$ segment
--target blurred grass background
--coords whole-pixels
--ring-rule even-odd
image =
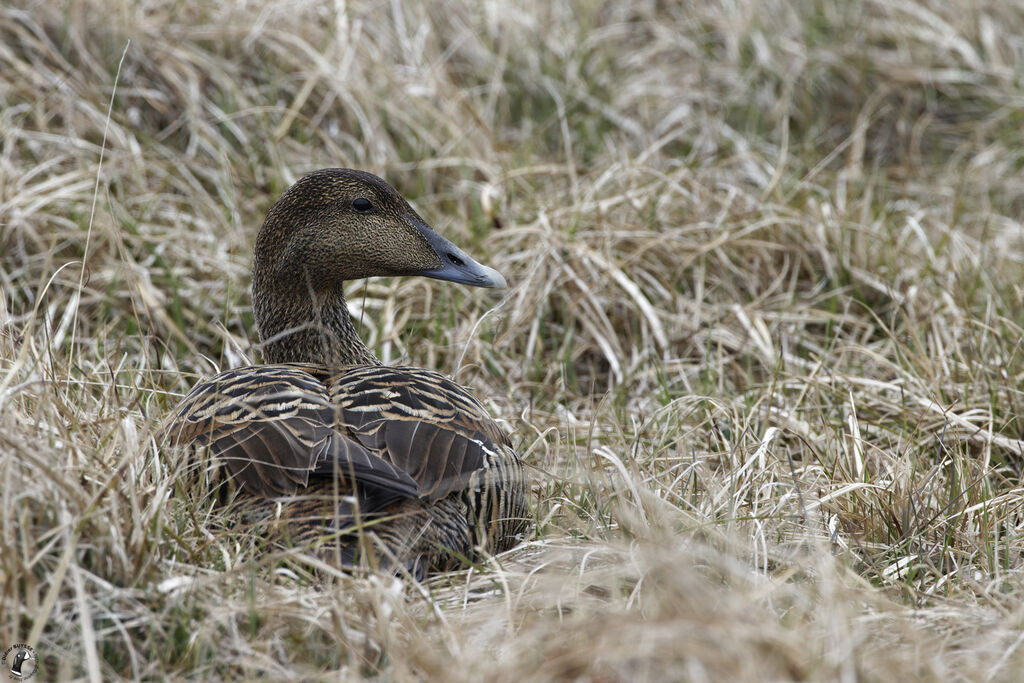
[[[42,679],[257,678],[428,680],[1017,680],[1024,665],[1021,376],[1024,173],[1024,6],[1017,2],[656,2],[232,2],[15,2],[0,8],[0,646],[28,641],[41,655]],[[498,295],[421,280],[351,282],[349,299],[366,340],[383,359],[440,369],[468,385],[502,418],[534,472],[536,529],[524,545],[479,567],[408,586],[388,577],[346,577],[299,554],[261,554],[229,524],[153,433],[185,390],[218,369],[257,361],[248,287],[252,242],[268,206],[297,176],[327,165],[357,167],[385,176],[440,231],[506,276],[511,289]]]

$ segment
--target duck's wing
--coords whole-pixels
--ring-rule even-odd
[[[336,375],[327,382],[330,400],[337,407],[339,423],[364,447],[408,475],[416,483],[419,496],[433,503],[457,490],[475,489],[478,494],[481,487],[520,485],[524,474],[506,436],[480,403],[462,387],[441,374],[419,368],[375,366],[357,368]]]
[[[266,365],[225,371],[197,385],[179,405],[166,431],[172,442],[178,444],[195,443],[209,446],[214,456],[224,463],[229,473],[246,491],[269,498],[296,493],[310,484],[311,478],[330,476],[371,489],[375,507],[391,501],[418,496],[418,484],[402,468],[368,449],[358,440],[337,429],[339,410],[330,400],[322,377],[315,366]]]

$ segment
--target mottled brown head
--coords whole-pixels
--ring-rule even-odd
[[[289,340],[281,336],[289,331],[314,328],[319,336],[352,336],[342,293],[343,281],[375,276],[420,275],[474,286],[503,287],[506,283],[498,272],[480,264],[428,226],[399,193],[378,176],[351,169],[323,169],[305,176],[288,189],[271,208],[256,241],[253,268],[253,294],[255,314],[263,341],[276,336],[277,342],[265,346],[267,361],[298,360],[324,360],[317,355],[327,355],[338,362],[338,353],[314,352],[307,334],[293,334]],[[316,343],[326,347],[331,338]],[[361,359],[368,354],[363,347]]]

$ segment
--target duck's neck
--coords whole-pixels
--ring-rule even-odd
[[[302,362],[320,364],[330,368],[354,365],[380,365],[379,361],[362,341],[351,319],[347,305],[340,289],[320,297],[314,297],[309,294],[284,296],[279,293],[271,294],[261,291],[254,281],[253,300],[255,317],[266,363]]]

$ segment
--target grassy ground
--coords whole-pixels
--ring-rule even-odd
[[[235,2],[20,2],[0,9],[0,647],[27,641],[41,654],[44,678],[382,678],[386,680],[1018,680],[1024,663],[1022,462],[1024,211],[1024,9],[993,2],[624,2]],[[153,433],[178,399],[199,377],[256,359],[248,285],[251,243],[269,203],[301,173],[324,166],[354,166],[385,175],[442,232],[506,275],[512,287],[502,296],[423,280],[352,282],[350,298],[366,339],[383,358],[441,369],[473,388],[506,423],[535,475],[536,530],[524,545],[479,567],[408,586],[388,577],[344,577],[301,556],[262,555],[230,528]]]

